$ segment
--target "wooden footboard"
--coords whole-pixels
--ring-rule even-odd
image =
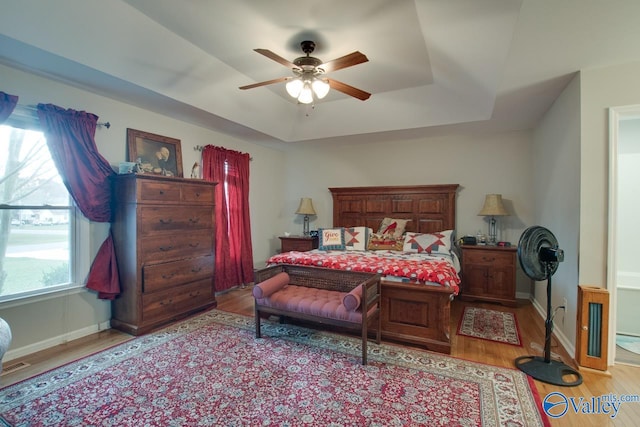
[[[450,327],[450,305],[453,293],[450,289],[425,285],[382,281],[381,300],[381,325],[383,338],[422,346],[429,350],[449,354],[451,353]]]

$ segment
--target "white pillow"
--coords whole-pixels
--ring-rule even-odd
[[[431,233],[406,233],[403,248],[403,252],[425,253],[437,255],[440,254],[447,255],[451,255],[453,230],[446,230],[441,232]]]
[[[344,229],[344,236],[345,246],[346,250],[350,250],[363,251],[367,250],[367,246],[369,241],[369,238],[372,232],[372,229],[364,226],[360,226],[358,227],[348,227]]]

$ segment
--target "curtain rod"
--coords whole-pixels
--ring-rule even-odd
[[[194,151],[198,151],[201,152],[204,148],[204,146],[198,145],[197,145],[194,147]],[[254,158],[250,157],[249,161],[253,161],[253,159]]]
[[[17,104],[14,110],[14,114],[16,112],[20,113],[21,112],[26,115],[28,115],[34,118],[37,118],[37,106],[31,105],[25,105]],[[109,129],[111,125],[110,122],[97,122],[97,126],[105,127],[105,128]]]

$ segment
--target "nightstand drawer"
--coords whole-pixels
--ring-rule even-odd
[[[488,265],[492,265],[509,266],[514,264],[514,260],[513,253],[496,251],[488,249],[487,249],[477,251],[473,250],[465,250],[463,256],[465,262],[473,264]]]
[[[302,252],[307,251],[318,248],[318,237],[294,236],[286,236],[284,237],[280,237],[281,243],[281,252],[298,251]]]

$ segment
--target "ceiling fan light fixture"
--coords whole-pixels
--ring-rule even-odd
[[[285,86],[287,91],[290,96],[294,98],[298,98],[299,97],[304,85],[301,79],[297,78],[296,78],[287,82]]]
[[[328,93],[330,89],[330,85],[325,81],[320,79],[315,79],[312,84],[313,93],[314,92],[318,99],[323,99]]]
[[[286,82],[286,90],[289,95],[300,103],[311,104],[315,100],[323,99],[328,93],[332,89],[363,101],[368,99],[372,94],[333,79],[329,80],[321,78],[326,72],[332,72],[367,62],[368,58],[360,52],[356,51],[330,61],[324,62],[317,58],[311,56],[315,49],[314,41],[304,40],[300,45],[306,56],[296,58],[292,62],[267,49],[253,49],[258,53],[289,68],[293,73],[294,77],[282,77],[239,87],[239,89],[244,90],[279,83]],[[303,90],[305,85],[310,86]]]

